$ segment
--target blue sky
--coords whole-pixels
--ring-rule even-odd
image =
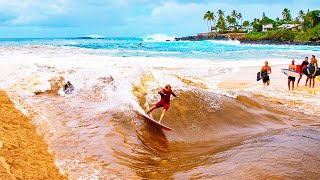
[[[245,20],[251,20],[255,17],[261,18],[263,11],[270,18],[281,17],[281,13],[284,8],[289,8],[294,18],[300,9],[305,11],[309,10],[320,9],[320,3],[316,0],[260,0],[262,1],[254,0],[0,0],[0,38],[15,37],[76,37],[94,34],[110,37],[143,37],[152,34],[160,33],[175,36],[194,35],[199,32],[205,32],[207,29],[205,21],[202,18],[204,13],[209,10],[215,12],[219,9],[224,10],[228,15],[233,10],[241,12]]]

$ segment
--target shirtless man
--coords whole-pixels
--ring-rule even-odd
[[[302,63],[300,67],[300,76],[297,83],[297,86],[299,86],[299,83],[304,73],[303,74],[303,69],[307,67],[309,63],[308,61],[308,57],[305,57],[305,59]],[[305,86],[307,86],[307,83],[309,79],[308,75],[305,83]]]
[[[269,74],[271,74],[271,68],[272,67],[268,66],[268,61],[265,61],[265,65],[263,66],[262,67],[260,71],[260,78],[263,79],[263,84],[265,85],[266,83],[268,87],[270,85],[270,81]]]
[[[293,91],[294,87],[295,77],[289,76],[288,77],[288,87],[290,92],[290,82],[292,82],[292,86],[291,90]],[[290,65],[289,66],[289,70],[293,71],[297,71],[296,70],[295,60],[290,61],[293,63]]]

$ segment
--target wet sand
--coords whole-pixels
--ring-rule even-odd
[[[54,163],[54,156],[48,152],[48,146],[43,139],[37,134],[35,126],[32,123],[23,113],[16,109],[4,91],[0,91],[0,167],[0,179],[64,179],[68,179],[61,175]]]

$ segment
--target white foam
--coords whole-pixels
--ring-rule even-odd
[[[146,42],[161,42],[170,41],[174,41],[175,39],[175,37],[164,34],[151,34],[153,35],[149,35],[145,37],[143,37],[143,40]]]
[[[230,45],[240,45],[241,44],[240,41],[236,40],[208,40],[206,41],[211,42],[215,44],[219,44]]]

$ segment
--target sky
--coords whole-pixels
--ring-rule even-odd
[[[194,35],[200,32],[206,32],[207,28],[206,23],[203,19],[203,15],[207,11],[217,12],[218,9],[222,9],[228,15],[232,10],[236,10],[242,14],[244,20],[250,21],[254,18],[261,18],[263,11],[269,17],[274,19],[278,17],[281,18],[281,13],[284,8],[289,8],[293,17],[296,17],[299,10],[311,10],[320,9],[320,4],[318,0],[239,0],[0,0],[0,38],[11,38],[52,37],[81,37],[91,34],[100,35],[106,37],[143,37],[153,34],[165,34],[176,37]]]

